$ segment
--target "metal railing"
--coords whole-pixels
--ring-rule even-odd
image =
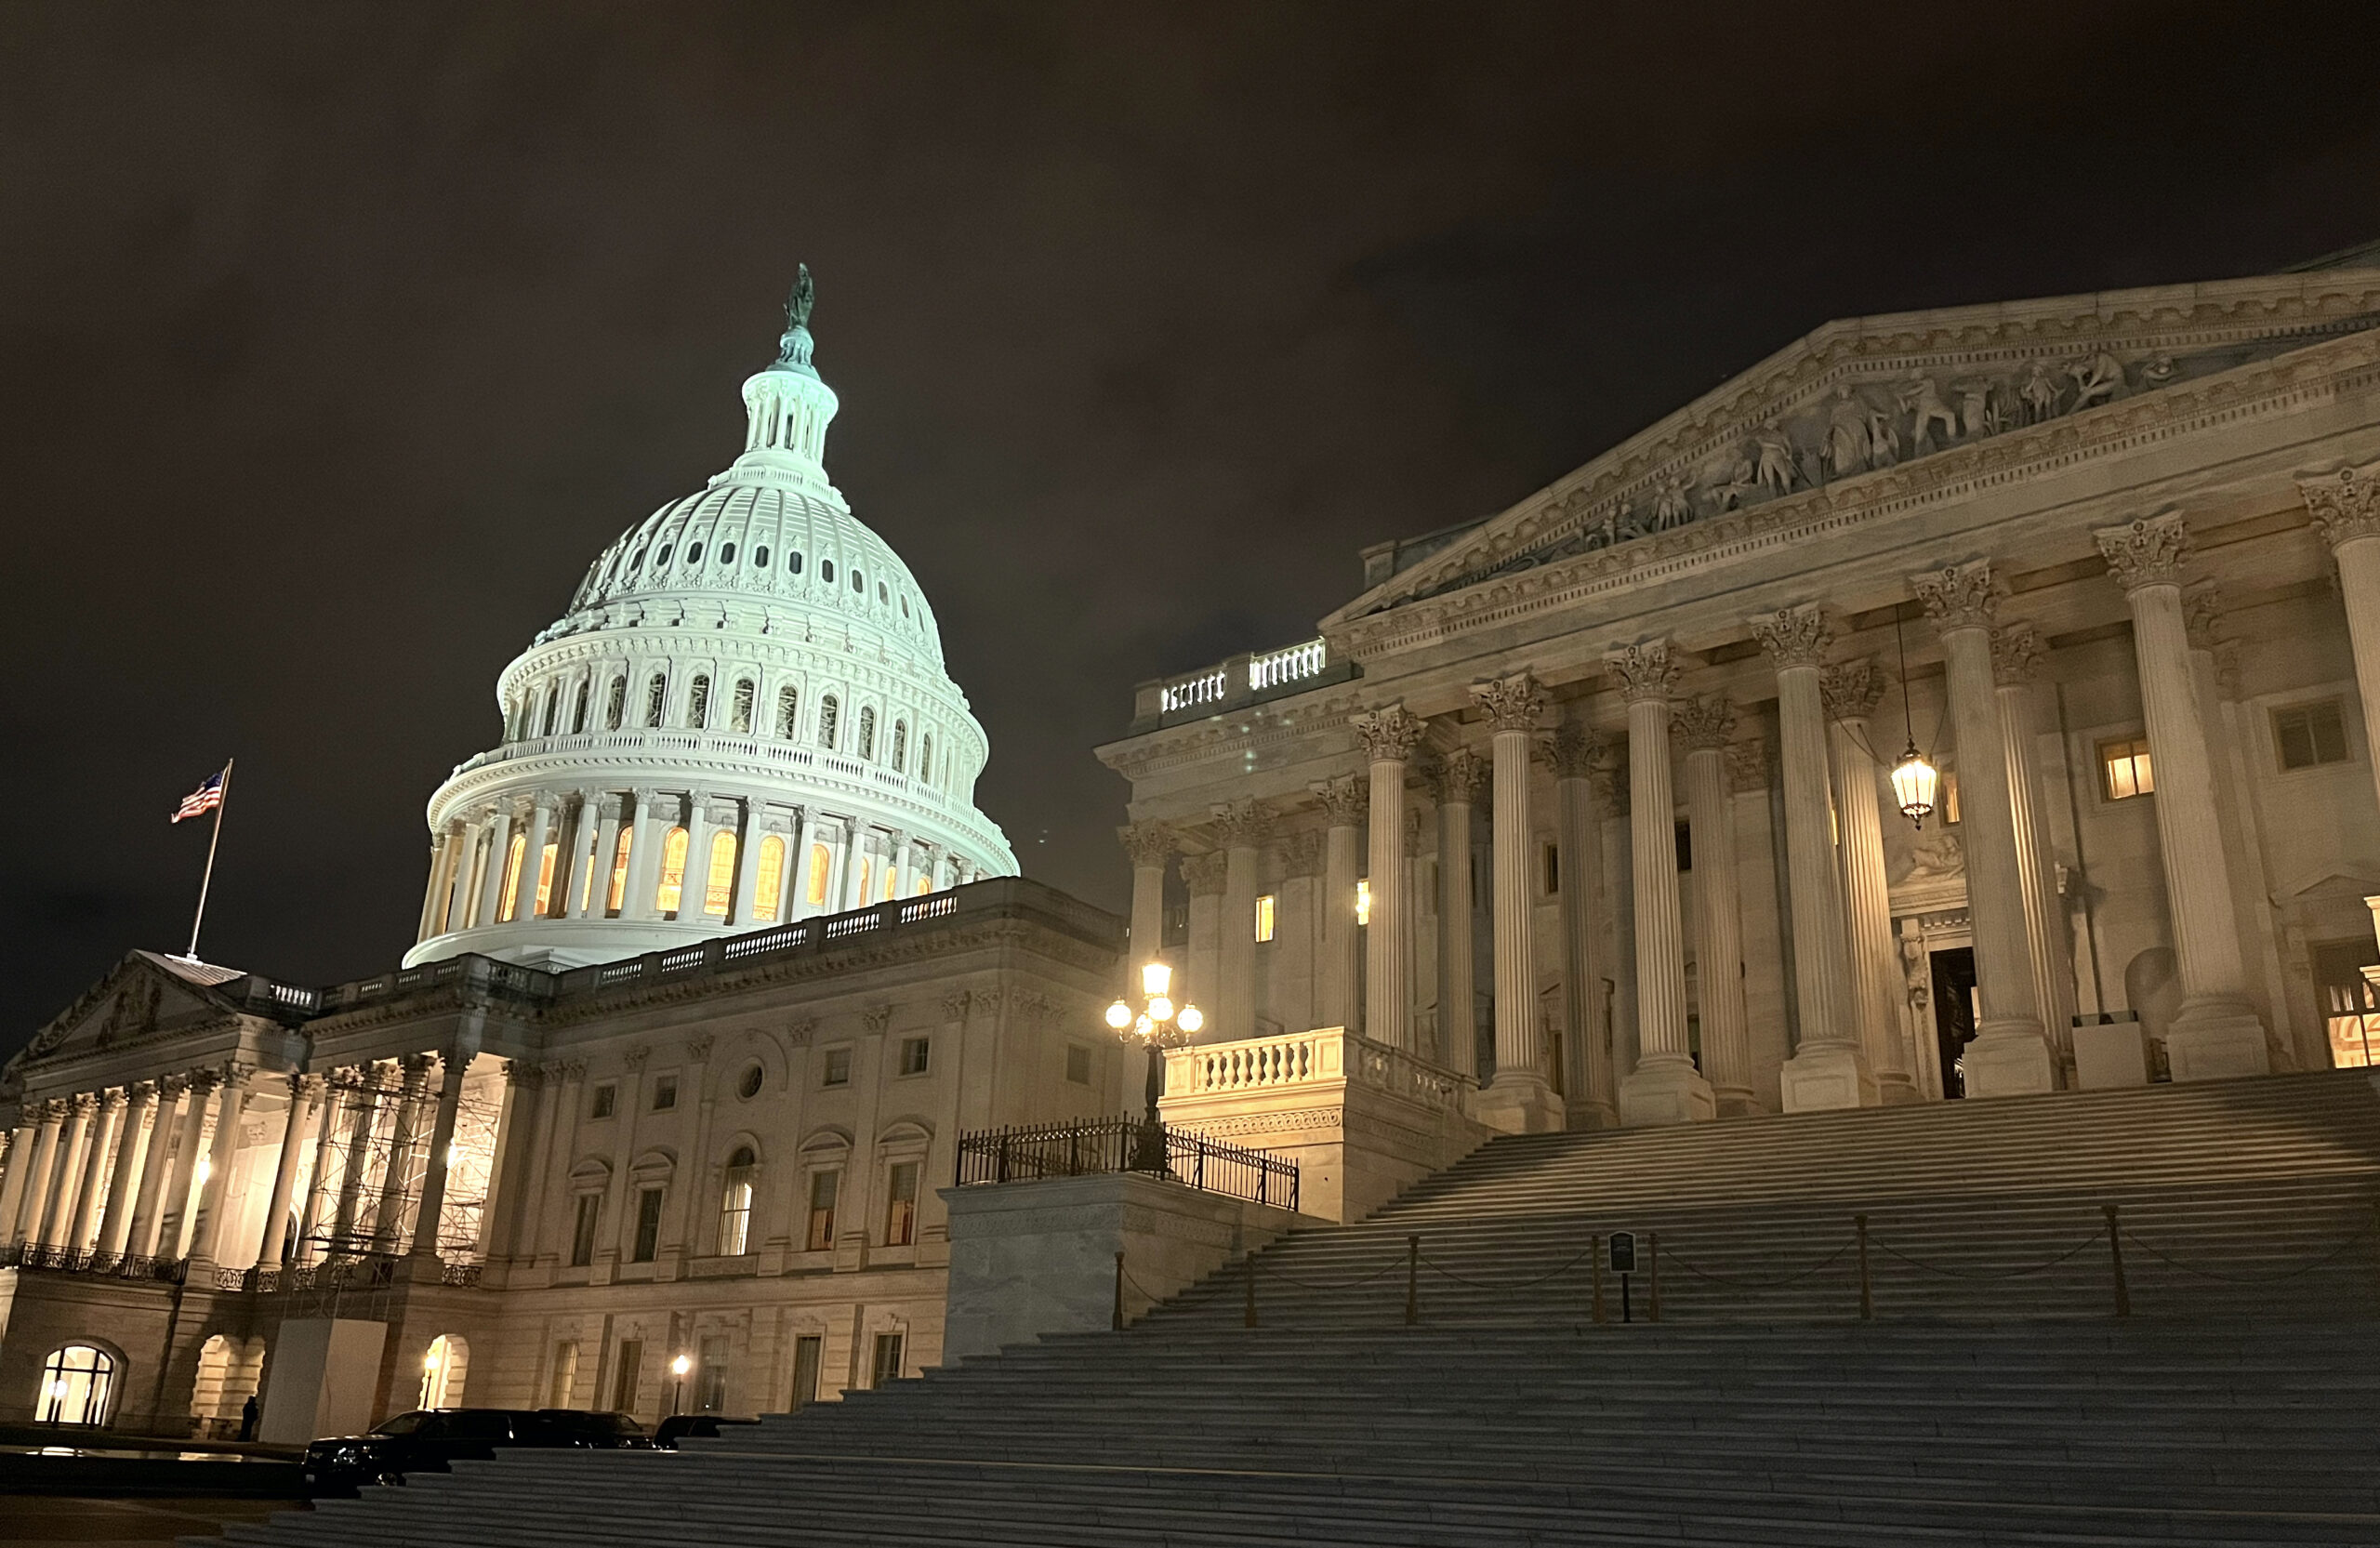
[[[1122,1117],[1048,1125],[1006,1127],[963,1133],[959,1139],[956,1184],[964,1186],[1130,1172],[1167,1177],[1192,1188],[1296,1211],[1300,1203],[1298,1162],[1276,1153],[1232,1144],[1192,1131],[1166,1125],[1160,1119]]]
[[[0,1250],[0,1267],[174,1282],[181,1281],[185,1265],[182,1259],[73,1250],[29,1242]]]

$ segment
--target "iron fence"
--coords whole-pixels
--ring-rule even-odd
[[[1160,1119],[1123,1117],[1036,1126],[1013,1126],[963,1133],[959,1140],[956,1183],[962,1186],[1077,1176],[1132,1172],[1167,1177],[1191,1187],[1295,1211],[1299,1204],[1299,1163],[1286,1156],[1221,1141],[1193,1131],[1166,1125]]]
[[[185,1270],[182,1259],[87,1250],[73,1250],[59,1246],[28,1242],[0,1250],[0,1268],[96,1275],[178,1283]]]

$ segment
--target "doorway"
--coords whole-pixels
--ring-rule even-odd
[[[1933,950],[1929,955],[1932,1001],[1945,1100],[1960,1098],[1965,1093],[1958,1064],[1965,1045],[1977,1037],[1975,1005],[1976,970],[1972,946]]]

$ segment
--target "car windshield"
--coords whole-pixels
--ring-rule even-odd
[[[416,1410],[393,1416],[374,1428],[373,1434],[396,1436],[410,1435],[417,1431],[431,1416],[427,1412]]]

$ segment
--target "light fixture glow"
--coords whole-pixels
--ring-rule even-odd
[[[449,1171],[455,1169],[462,1154],[459,1144],[450,1143],[445,1153],[445,1164]]]
[[[1132,1028],[1135,1035],[1144,1038],[1151,1036],[1155,1030],[1155,1024],[1147,1014],[1142,1014],[1135,1019]]]
[[[1355,891],[1355,921],[1359,927],[1368,926],[1371,905],[1371,893],[1368,879],[1357,880]]]
[[[1154,960],[1142,967],[1142,983],[1144,995],[1152,998],[1163,998],[1170,992],[1170,966],[1160,960]]]
[[[439,1368],[440,1362],[439,1356],[434,1349],[425,1356],[423,1365],[425,1371],[433,1372]]]
[[[1922,757],[1912,739],[1890,773],[1890,779],[1899,809],[1917,827],[1922,827],[1924,817],[1934,811],[1938,784],[1938,772]]]
[[[1130,1027],[1132,1022],[1134,1013],[1126,1001],[1119,999],[1110,1005],[1105,1012],[1104,1018],[1108,1025],[1120,1032]]]
[[[203,1187],[212,1175],[211,1158],[203,1158],[197,1162],[194,1171],[194,1181]]]
[[[1204,1020],[1203,1013],[1193,1004],[1186,1004],[1181,1008],[1176,1020],[1182,1031],[1188,1034],[1195,1034],[1202,1028]]]
[[[688,1373],[691,1368],[691,1359],[681,1353],[671,1361],[671,1369],[675,1375],[681,1377]]]
[[[1147,1012],[1151,1020],[1160,1024],[1173,1019],[1175,1008],[1170,999],[1161,995],[1148,1000]]]

